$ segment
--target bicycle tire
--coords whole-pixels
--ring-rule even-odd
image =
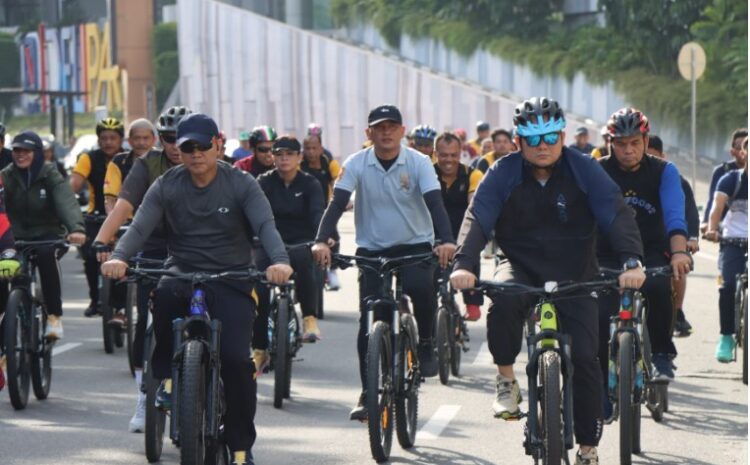
[[[451,331],[449,338],[452,350],[451,353],[451,374],[456,377],[460,377],[461,361],[464,341],[463,324],[461,317],[456,311],[450,320],[451,322]],[[460,334],[461,343],[458,342]]]
[[[160,409],[156,407],[155,403],[157,390],[160,383],[151,376],[144,373],[144,381],[146,388],[145,432],[144,430],[145,452],[148,462],[153,463],[159,461],[162,453],[163,447],[164,435],[166,427],[166,413]]]
[[[620,414],[619,422],[620,430],[620,465],[630,465],[632,462],[633,446],[633,401],[634,375],[635,367],[633,358],[634,348],[633,335],[629,332],[623,332],[618,335],[618,403]]]
[[[180,396],[178,404],[179,412],[180,465],[204,465],[206,454],[206,440],[205,436],[207,416],[206,411],[206,396],[207,364],[204,345],[199,340],[190,340],[185,345],[181,363],[179,386],[180,386]]]
[[[47,323],[47,317],[45,309],[37,303],[31,304],[31,318],[30,316],[31,329],[30,333],[31,339],[31,376],[32,386],[35,397],[39,400],[43,400],[47,398],[49,394],[51,385],[52,373],[51,353],[52,345],[46,341],[44,335]]]
[[[743,353],[742,358],[742,378],[743,384],[748,385],[748,305],[746,288],[742,292],[742,314],[741,333],[742,349]]]
[[[642,417],[641,410],[641,402],[636,402],[633,406],[632,423],[633,427],[632,438],[632,450],[633,454],[640,454],[642,450],[641,449],[641,421]]]
[[[24,303],[29,301],[28,294],[22,289],[18,288],[11,290],[6,306],[4,320],[4,338],[6,362],[6,382],[11,403],[14,409],[19,410],[24,409],[28,403],[30,379],[29,341],[28,328],[25,328],[21,317]]]
[[[408,324],[402,324],[402,329],[399,338],[399,349],[397,363],[396,378],[394,384],[397,390],[395,400],[395,410],[396,428],[398,441],[402,448],[408,449],[414,446],[417,432],[419,397],[419,374],[416,362],[417,358],[416,333],[408,329]],[[404,315],[402,319],[408,316]]]
[[[113,318],[114,311],[110,303],[111,295],[112,281],[106,278],[102,277],[99,279],[101,280],[99,292],[99,308],[101,313],[103,342],[105,353],[110,354],[114,352],[115,339],[114,328],[107,323]]]
[[[135,332],[138,320],[137,301],[137,284],[133,282],[127,283],[125,306],[126,328],[126,339],[128,358],[128,362],[131,375],[135,376],[135,369],[134,348]]]
[[[273,356],[274,374],[274,395],[273,404],[275,408],[282,408],[286,387],[288,372],[291,367],[289,362],[290,358],[290,344],[288,327],[289,325],[289,313],[290,307],[287,297],[279,297],[276,302],[276,321],[274,326],[276,334],[274,352]]]
[[[449,381],[451,369],[451,357],[453,349],[450,343],[450,338],[449,334],[451,330],[449,323],[449,317],[447,309],[441,306],[438,310],[435,328],[436,328],[436,334],[435,341],[437,348],[439,368],[439,379],[442,385],[447,385]]]
[[[659,385],[660,393],[660,395],[663,407],[663,411],[666,413],[669,412],[668,386],[668,383],[663,383]]]
[[[563,460],[562,400],[561,385],[560,381],[561,373],[560,356],[556,351],[548,350],[543,353],[541,363],[539,375],[541,386],[540,430],[542,434],[544,446],[543,463],[547,465],[561,465]]]
[[[289,355],[287,359],[287,375],[285,379],[284,392],[284,399],[290,399],[291,395],[292,362],[298,348],[296,345],[301,341],[301,337],[299,333],[300,321],[294,306],[290,306],[290,323],[294,323],[294,330],[292,333],[292,337],[290,340],[289,351]]]
[[[324,300],[325,291],[324,293],[325,283],[325,275],[326,271],[322,268],[316,267],[316,276],[318,287],[318,299],[316,313],[318,319],[322,321],[325,317],[324,306]]]
[[[382,462],[388,460],[391,450],[393,427],[393,401],[391,364],[390,329],[387,324],[381,321],[376,321],[373,326],[368,339],[366,385],[366,404],[368,415],[368,431],[371,453],[376,462]]]

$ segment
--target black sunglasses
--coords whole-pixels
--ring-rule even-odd
[[[255,151],[257,152],[264,153],[268,153],[272,151],[272,148],[270,147],[256,147]]]
[[[203,144],[193,141],[187,141],[179,146],[180,151],[184,153],[191,154],[196,151],[203,152],[209,151],[213,147],[213,143]]]
[[[177,138],[175,133],[160,133],[160,136],[163,142],[170,144],[172,144],[176,143]]]

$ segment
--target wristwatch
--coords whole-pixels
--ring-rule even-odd
[[[623,268],[625,271],[643,267],[641,261],[634,257],[632,257],[627,259],[625,263]]]

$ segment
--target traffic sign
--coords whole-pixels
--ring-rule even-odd
[[[705,70],[706,66],[706,57],[705,52],[701,45],[696,42],[688,42],[682,46],[678,56],[678,68],[683,78],[687,80],[698,79],[701,77]]]

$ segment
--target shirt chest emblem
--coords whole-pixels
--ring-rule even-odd
[[[217,210],[219,213],[224,214],[228,213],[230,211],[228,207],[219,207]]]
[[[400,186],[402,190],[409,190],[410,188],[410,183],[409,174],[403,171],[400,175]]]

